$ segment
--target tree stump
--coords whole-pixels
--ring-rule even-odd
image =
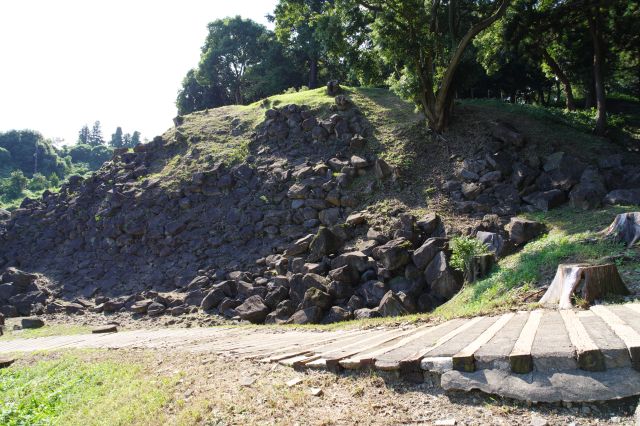
[[[474,256],[471,260],[468,271],[466,271],[465,277],[468,282],[474,282],[488,275],[491,270],[495,264],[495,256],[492,252],[491,254],[489,254]]]
[[[554,305],[561,309],[572,309],[572,296],[579,296],[589,304],[608,295],[628,295],[629,291],[620,276],[615,264],[596,265],[580,264],[560,264],[552,283],[539,302],[544,305]]]
[[[602,232],[607,236],[611,236],[620,241],[624,241],[627,245],[629,247],[635,244],[640,240],[640,212],[630,212],[617,215],[612,224],[605,230]]]

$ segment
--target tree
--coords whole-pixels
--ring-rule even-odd
[[[125,133],[123,136],[123,146],[126,147],[130,147],[131,145],[131,134],[129,133]]]
[[[79,135],[77,143],[82,144],[89,144],[90,134],[90,130],[88,126],[84,125],[79,132]]]
[[[195,69],[190,69],[182,82],[182,87],[179,92],[177,97],[176,104],[178,110],[178,114],[182,115],[201,110],[227,105],[231,103],[231,99],[226,88],[223,86],[221,81],[212,81],[212,79],[218,75],[210,75],[209,84],[202,84],[198,82]]]
[[[243,91],[246,85],[245,74],[250,67],[261,62],[265,48],[267,31],[265,27],[251,20],[245,20],[240,17],[217,20],[208,25],[209,32],[203,48],[196,77],[197,83],[211,87],[221,86],[229,89],[231,97],[236,104],[244,104]]]
[[[134,131],[131,137],[130,145],[128,146],[133,147],[134,147],[141,143],[140,138],[141,135],[140,132],[136,131]]]
[[[374,40],[387,61],[398,69],[397,78],[406,88],[405,93],[409,94],[425,114],[429,127],[439,133],[446,129],[452,111],[456,72],[469,45],[475,37],[503,16],[509,4],[508,0],[473,2],[458,0],[452,0],[445,2],[438,0],[425,1],[421,0],[344,0],[342,7],[351,7],[354,2],[371,13],[374,18]],[[464,33],[460,30],[468,28]]]
[[[269,18],[275,22],[275,32],[278,40],[290,49],[304,56],[308,69],[308,88],[314,88],[318,86],[319,65],[321,60],[326,58],[329,46],[332,41],[346,38],[335,31],[339,27],[333,26],[329,23],[333,18],[332,9],[334,5],[334,0],[280,0],[275,8],[274,15]]]
[[[111,137],[111,141],[110,139],[109,145],[114,148],[120,148],[124,146],[122,129],[121,127],[117,127],[115,132]]]
[[[26,188],[29,180],[24,174],[21,170],[16,170],[11,172],[10,176],[8,192],[11,197],[16,198],[20,196]]]
[[[103,137],[102,132],[100,121],[96,121],[92,127],[87,143],[91,146],[95,146],[104,145],[105,142]]]

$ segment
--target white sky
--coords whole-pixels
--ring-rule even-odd
[[[169,128],[176,113],[175,99],[183,77],[189,69],[196,66],[207,32],[206,23],[228,16],[240,15],[267,25],[265,15],[273,11],[277,0],[0,0],[0,131],[28,128],[40,131],[46,138],[63,137],[66,145],[75,143],[78,131],[84,123],[90,126],[96,119],[101,121],[104,136],[107,141],[118,125],[125,132],[140,131],[144,137],[151,139]]]

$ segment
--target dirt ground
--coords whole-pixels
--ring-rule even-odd
[[[142,364],[150,377],[180,377],[170,404],[165,407],[166,424],[233,425],[264,424],[291,425],[410,425],[414,424],[499,425],[567,425],[634,424],[634,412],[639,399],[635,398],[601,404],[540,404],[532,406],[479,393],[446,393],[433,383],[414,384],[365,372],[354,374],[336,374],[313,371],[303,372],[275,364],[264,364],[205,354],[166,353],[135,350],[83,351],[78,353],[88,361],[112,359]],[[27,364],[37,359],[56,357],[59,353],[29,355],[17,362]]]

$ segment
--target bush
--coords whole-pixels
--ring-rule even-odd
[[[16,170],[11,173],[9,180],[9,185],[7,191],[9,196],[15,198],[20,196],[26,188],[29,180],[24,174],[21,170]]]
[[[34,191],[41,191],[49,187],[50,183],[45,176],[39,173],[35,173],[32,178],[29,182],[27,186],[29,190]]]
[[[450,242],[450,247],[452,251],[452,255],[450,261],[450,265],[455,269],[462,272],[466,275],[471,271],[471,264],[473,257],[489,253],[489,250],[487,246],[476,238],[467,236],[459,236],[457,237],[453,237]]]

